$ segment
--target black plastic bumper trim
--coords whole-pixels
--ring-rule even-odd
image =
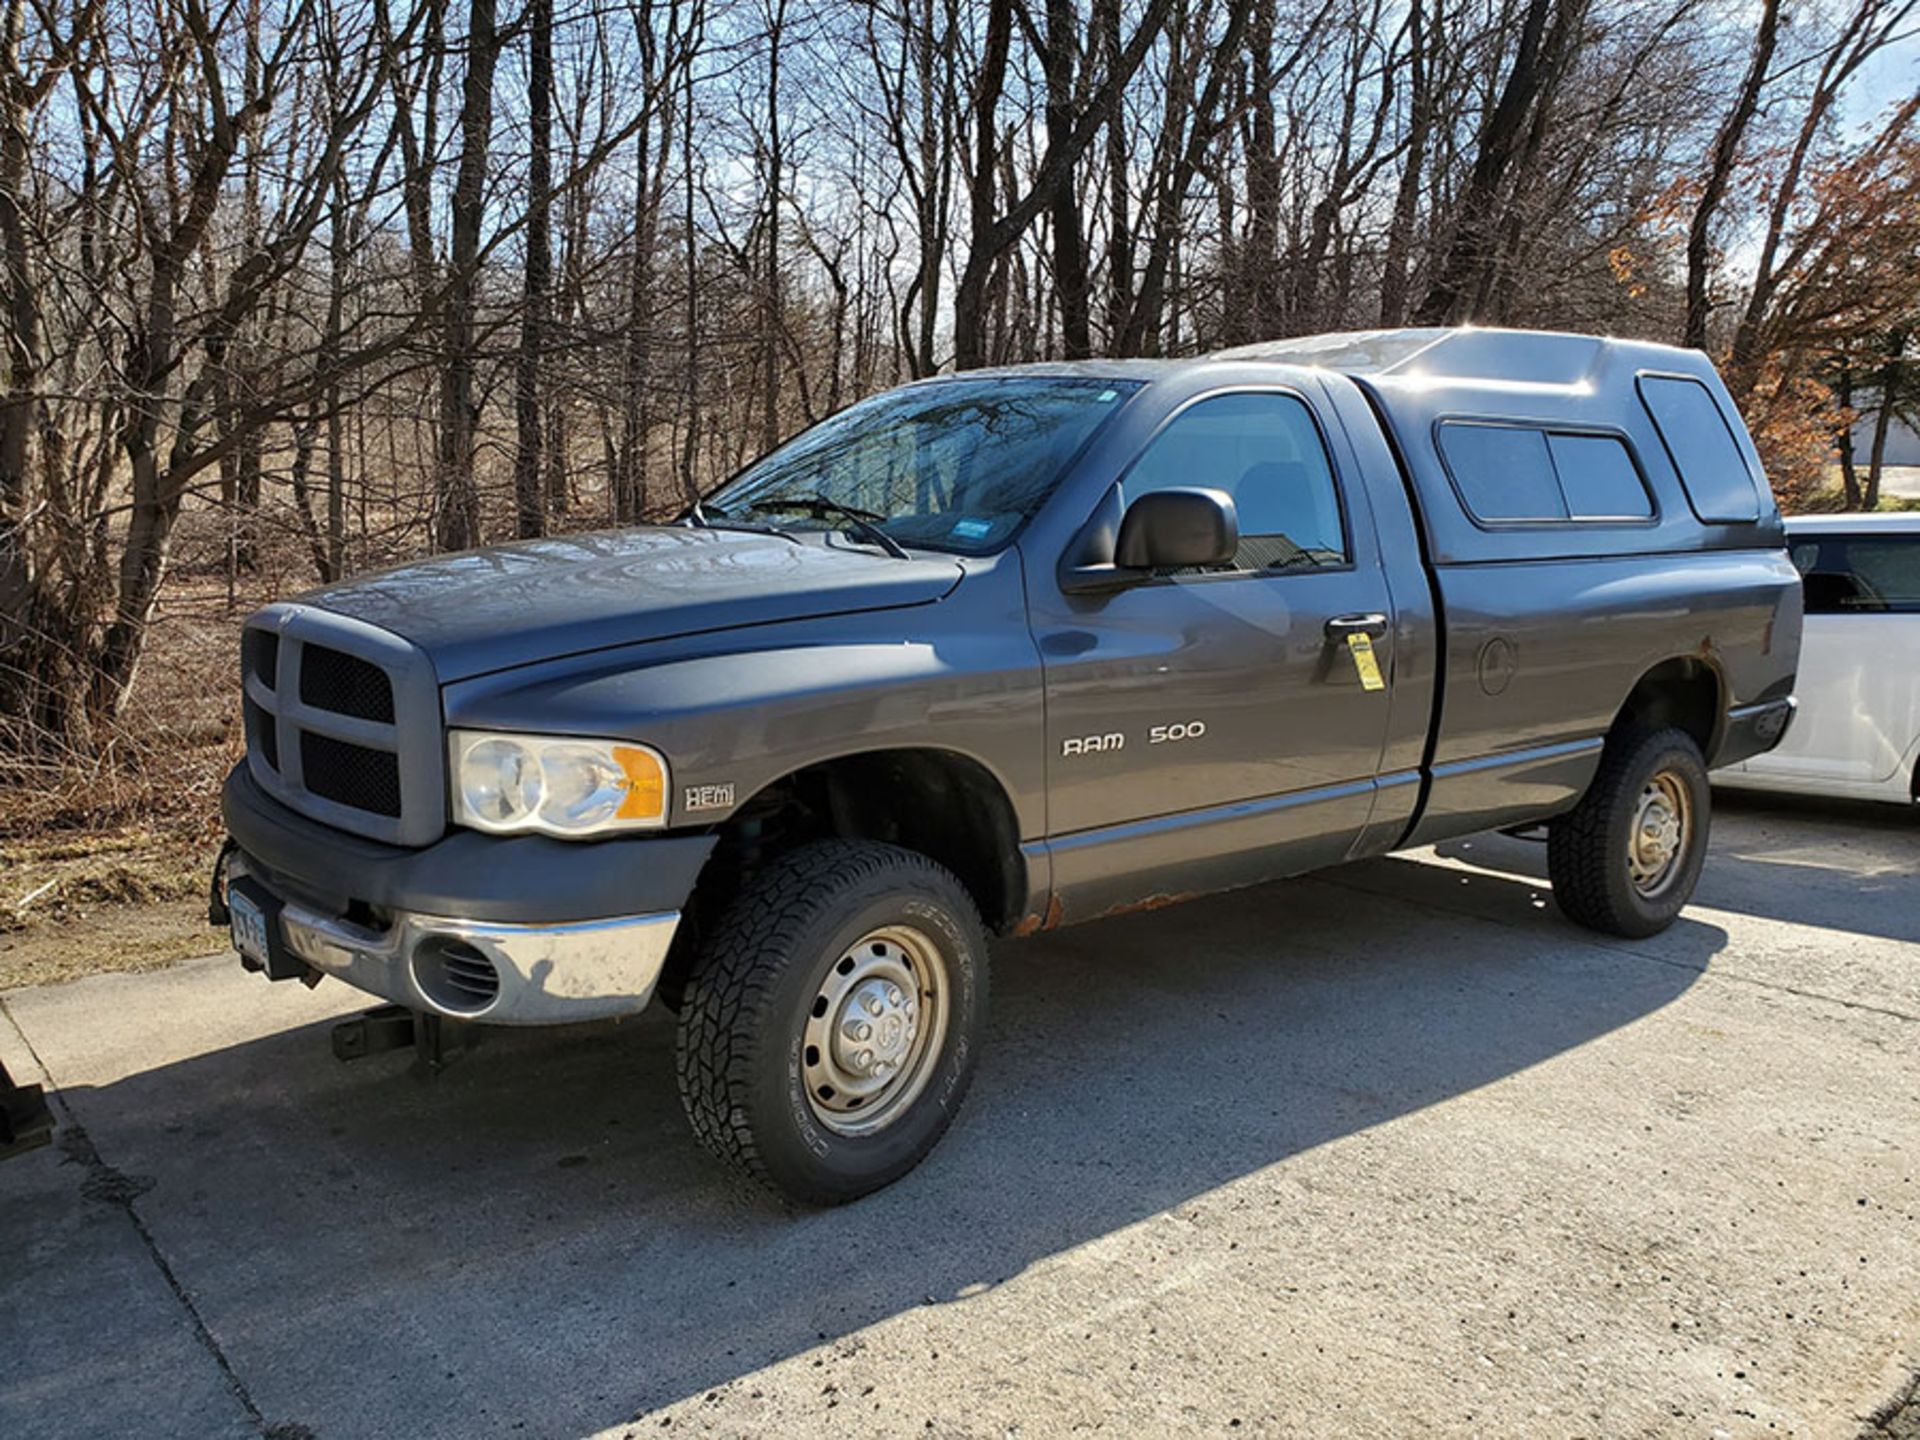
[[[1781,697],[1729,710],[1722,742],[1712,760],[1713,767],[1718,768],[1738,763],[1774,749],[1785,736],[1797,712],[1797,702],[1791,697]]]
[[[242,763],[229,774],[222,795],[225,821],[248,866],[278,891],[331,914],[345,914],[356,901],[375,908],[506,923],[555,924],[682,909],[717,838],[705,835],[566,841],[543,836],[499,837],[459,829],[421,850],[397,847],[351,835],[306,818],[265,794]]]

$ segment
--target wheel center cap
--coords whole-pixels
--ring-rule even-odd
[[[855,987],[844,1000],[834,1041],[840,1062],[847,1071],[861,1076],[881,1076],[899,1066],[911,1048],[917,1029],[917,1006],[914,998],[899,984],[877,977]]]
[[[1641,830],[1641,840],[1643,851],[1649,859],[1656,861],[1663,860],[1673,851],[1678,839],[1678,819],[1664,806],[1655,805],[1649,809]]]
[[[1686,849],[1689,838],[1689,817],[1685,798],[1663,777],[1658,777],[1642,791],[1629,835],[1627,860],[1632,881],[1646,896],[1656,894],[1670,880]]]

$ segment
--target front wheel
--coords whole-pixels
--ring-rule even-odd
[[[803,1203],[837,1205],[899,1179],[931,1151],[951,1122],[970,1084],[985,1018],[987,970],[985,934],[971,897],[951,873],[922,855],[872,841],[829,841],[806,845],[770,865],[748,885],[704,944],[686,984],[675,1052],[680,1091],[691,1125],[703,1145],[738,1171]]]
[[[1595,931],[1635,938],[1649,936],[1669,926],[1692,896],[1705,858],[1709,825],[1709,787],[1705,765],[1695,740],[1678,729],[1668,729],[1610,740],[1590,789],[1574,809],[1551,824],[1548,851],[1549,873],[1557,903],[1568,917]]]

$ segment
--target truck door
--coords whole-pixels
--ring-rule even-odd
[[[1064,594],[1049,575],[1034,578],[1029,610],[1046,677],[1049,829],[1056,892],[1075,919],[1179,889],[1210,889],[1302,870],[1343,859],[1367,824],[1387,731],[1394,642],[1391,602],[1366,495],[1358,484],[1343,484],[1313,406],[1298,390],[1262,388],[1206,394],[1164,423],[1117,479],[1125,503],[1156,487],[1205,486],[1226,491],[1236,503],[1242,539],[1234,565],[1215,571],[1161,574],[1101,595]]]

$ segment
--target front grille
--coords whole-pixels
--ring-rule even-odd
[[[436,841],[445,829],[445,760],[437,678],[424,652],[395,634],[335,613],[299,603],[279,603],[251,616],[243,636],[242,661],[249,768],[257,784],[283,803],[326,824],[389,843],[416,846]]]
[[[392,685],[388,676],[378,666],[345,652],[317,645],[305,646],[300,673],[299,695],[303,703],[315,708],[389,724],[394,718]]]
[[[310,730],[301,734],[301,753],[305,787],[309,792],[351,808],[398,819],[402,813],[399,761],[397,754],[339,740]]]
[[[258,751],[269,768],[277,772],[280,768],[279,760],[277,727],[273,716],[249,697],[243,701],[249,744]]]
[[[279,644],[279,635],[269,631],[251,630],[245,634],[244,651],[248,670],[269,688],[276,685]]]

